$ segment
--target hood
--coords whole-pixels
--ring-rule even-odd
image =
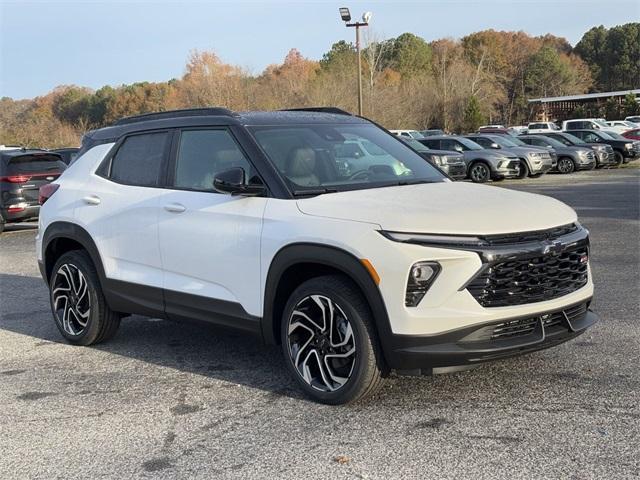
[[[576,213],[568,206],[550,197],[510,190],[505,188],[458,182],[443,182],[439,183],[379,188],[326,194],[310,198],[297,200],[298,208],[306,215],[372,223],[386,230],[401,232],[480,235],[498,234],[542,230],[572,223],[577,220]]]

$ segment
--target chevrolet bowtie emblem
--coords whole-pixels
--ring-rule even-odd
[[[562,242],[558,241],[547,241],[543,243],[543,248],[542,253],[545,255],[550,254],[554,255],[560,253],[564,248]]]

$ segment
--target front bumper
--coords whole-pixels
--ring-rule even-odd
[[[495,167],[495,171],[492,172],[493,178],[517,178],[520,174],[520,161],[516,159],[515,160],[511,160],[506,163],[503,161],[501,161],[502,165]]]
[[[609,152],[604,150],[599,150],[595,152],[597,160],[597,165],[600,166],[615,165],[617,164],[616,160],[615,155],[613,151]]]
[[[521,316],[463,328],[432,336],[408,335],[392,335],[390,346],[385,355],[390,368],[402,374],[420,375],[465,369],[484,362],[510,357],[548,348],[570,340],[580,335],[599,320],[598,316],[588,308],[591,299],[587,301],[532,316]]]
[[[448,164],[441,166],[442,170],[448,175],[452,178],[457,180],[466,178],[467,172],[466,164],[463,163],[459,164]]]
[[[576,170],[589,170],[595,167],[596,163],[595,157],[594,159],[590,159],[578,158],[577,162],[576,163]]]

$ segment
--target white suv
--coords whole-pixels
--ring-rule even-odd
[[[42,188],[37,252],[42,275],[49,286],[53,317],[62,335],[72,344],[89,345],[111,338],[126,315],[138,314],[173,320],[199,320],[253,334],[268,343],[281,344],[287,366],[302,389],[317,401],[335,404],[353,401],[372,393],[391,370],[407,374],[428,374],[468,368],[480,363],[549,347],[577,336],[598,319],[588,308],[594,291],[588,261],[588,232],[578,223],[574,210],[551,198],[497,188],[451,181],[401,140],[364,119],[332,109],[295,111],[235,113],[224,109],[204,109],[158,113],[125,119],[85,135],[81,155],[57,181]],[[336,154],[354,142],[370,143],[387,153],[380,164],[373,154],[347,171]]]

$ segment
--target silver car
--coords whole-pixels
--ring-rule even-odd
[[[465,136],[485,148],[505,151],[519,158],[521,162],[520,178],[533,177],[537,177],[554,168],[557,163],[557,156],[546,149],[530,146],[518,139],[504,135],[475,134]]]

